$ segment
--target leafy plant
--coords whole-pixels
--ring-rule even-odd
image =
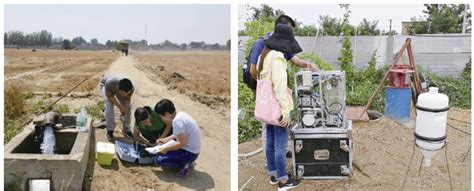
[[[104,112],[103,113],[102,109],[104,105],[104,101],[102,99],[95,104],[86,106],[87,113],[98,120],[101,121],[104,119],[105,119]]]
[[[431,72],[426,72],[427,74],[428,87],[438,87],[440,93],[446,94],[449,98],[450,107],[471,108],[471,78],[470,74],[471,68],[471,60],[469,60],[464,69],[460,77],[444,76],[437,75]]]
[[[355,71],[354,75],[348,79],[346,76],[346,81],[350,81],[354,83],[346,83],[346,93],[347,97],[346,104],[354,106],[364,106],[367,104],[368,100],[376,88],[383,78],[385,73],[388,71],[388,65],[386,65],[380,69],[376,69],[375,65],[376,63],[375,59],[376,51],[374,51],[371,56],[371,58],[368,63],[367,67],[362,68],[359,70]],[[385,102],[385,92],[382,88],[382,90],[378,92],[371,105],[371,109],[377,110],[383,113]]]
[[[319,69],[326,70],[334,70],[333,66],[320,58],[320,57],[313,53],[301,53],[303,54],[299,54],[298,57],[304,60],[310,61],[314,63],[318,66]]]
[[[57,104],[54,106],[54,110],[56,110],[61,113],[64,114],[69,112],[69,106],[66,104]]]
[[[261,132],[261,123],[256,120],[253,115],[253,112],[255,108],[255,93],[250,89],[243,83],[242,70],[241,66],[239,64],[239,70],[238,74],[239,78],[238,83],[238,109],[239,107],[238,134],[239,132],[238,139],[239,143],[249,140],[258,136]]]
[[[344,9],[345,9],[344,19],[343,20],[343,29],[344,37],[341,49],[340,50],[340,56],[338,59],[340,67],[342,71],[345,71],[348,83],[351,84],[354,82],[350,80],[354,74],[353,57],[353,51],[351,48],[351,27],[349,23],[349,17],[350,13],[349,6],[348,4],[344,4],[339,6]]]

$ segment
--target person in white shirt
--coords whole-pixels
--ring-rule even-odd
[[[201,143],[199,127],[193,118],[184,112],[177,112],[172,102],[167,99],[161,99],[155,106],[154,110],[161,118],[163,122],[172,124],[173,134],[167,137],[158,140],[158,144],[163,144],[175,139],[178,143],[161,149],[160,148],[159,155],[154,159],[155,164],[165,168],[176,168],[181,169],[180,176],[187,176],[193,168],[194,164],[193,162],[197,159],[201,149]]]

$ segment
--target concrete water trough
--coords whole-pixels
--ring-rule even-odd
[[[28,189],[28,181],[38,179],[45,179],[50,180],[51,190],[81,190],[84,177],[86,171],[90,145],[90,134],[92,126],[92,117],[88,116],[87,126],[89,130],[88,132],[78,132],[75,128],[76,115],[64,115],[61,122],[63,129],[56,131],[56,153],[52,155],[41,154],[40,145],[33,142],[34,134],[34,125],[31,123],[25,127],[23,131],[13,138],[9,143],[5,145],[4,156],[4,188],[14,190],[23,190]]]

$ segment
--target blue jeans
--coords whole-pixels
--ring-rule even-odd
[[[165,154],[159,154],[154,160],[155,164],[165,168],[176,168],[180,169],[184,168],[187,164],[191,164],[193,162],[197,159],[198,155],[190,152],[183,149],[181,149],[174,151],[170,151]]]
[[[288,179],[286,172],[286,157],[288,138],[288,129],[277,126],[267,124],[266,129],[266,155],[268,168],[268,172],[270,176],[275,176],[279,180],[284,180]]]

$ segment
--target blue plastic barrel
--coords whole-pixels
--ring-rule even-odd
[[[411,88],[410,87],[406,88],[400,88],[386,87],[385,91],[386,95],[385,104],[385,115],[386,117],[399,122],[404,123],[408,123],[410,120],[410,106],[412,94]]]

